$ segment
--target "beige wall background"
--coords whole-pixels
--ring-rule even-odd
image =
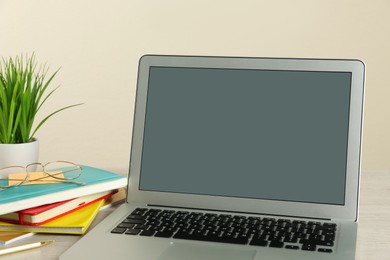
[[[389,120],[390,102],[389,74],[390,48],[390,0],[275,0],[271,1],[191,0],[186,1],[174,0],[114,0],[110,1],[96,0],[0,0],[0,56],[4,57],[35,53],[38,61],[49,64],[52,72],[61,67],[53,86],[62,85],[41,112],[40,118],[57,108],[70,104],[84,102],[83,106],[66,111],[51,119],[37,134],[41,145],[41,162],[63,159],[107,169],[127,170],[130,148],[134,100],[138,60],[145,53],[203,55],[281,57],[352,58],[363,60],[366,64],[366,97],[362,167],[364,171],[389,171],[390,124]]]

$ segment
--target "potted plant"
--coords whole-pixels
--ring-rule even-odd
[[[51,117],[61,111],[81,104],[70,105],[59,109],[51,113],[42,119],[39,123],[35,124],[36,115],[48,99],[59,87],[49,90],[49,86],[59,69],[52,74],[47,78],[48,66],[37,65],[34,54],[30,56],[18,56],[14,59],[10,58],[3,58],[0,62],[0,168],[12,165],[24,165],[38,161],[38,140],[34,137],[36,133],[45,122]]]

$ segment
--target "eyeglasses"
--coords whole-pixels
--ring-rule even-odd
[[[0,169],[0,190],[6,189],[23,185],[30,182],[30,184],[55,183],[55,182],[62,183],[68,183],[80,185],[86,184],[82,182],[73,181],[81,176],[83,170],[81,166],[67,161],[56,161],[44,164],[40,163],[33,163],[26,166],[11,166],[5,167]],[[35,176],[35,173],[40,173],[39,176]]]

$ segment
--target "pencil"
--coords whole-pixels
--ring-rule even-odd
[[[50,244],[54,242],[54,240],[46,240],[44,241],[36,242],[13,247],[2,249],[0,251],[0,256],[3,255],[18,252],[26,250],[41,247]]]

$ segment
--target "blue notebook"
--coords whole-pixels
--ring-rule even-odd
[[[84,185],[73,184],[69,183],[49,184],[29,185],[15,187],[3,190],[0,190],[0,215],[24,209],[42,205],[56,202],[83,196],[96,193],[115,189],[123,187],[127,185],[127,177],[104,170],[87,166],[83,166],[83,172],[76,182],[82,182]]]

